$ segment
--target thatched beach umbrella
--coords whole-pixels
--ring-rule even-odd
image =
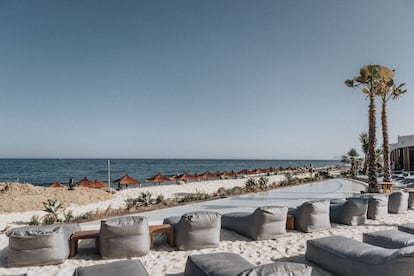
[[[232,172],[225,171],[221,173],[220,176],[223,177],[233,177],[234,176],[233,172]]]
[[[66,188],[66,186],[57,181],[53,183],[48,187],[55,188]]]
[[[244,169],[236,173],[238,174],[245,175],[252,174],[252,171],[246,170],[248,169]]]
[[[73,186],[78,187],[87,187],[89,188],[92,184],[93,182],[86,177],[85,176],[82,180],[74,184],[76,185]]]
[[[104,182],[97,179],[96,179],[92,182],[91,183],[90,188],[104,188],[108,187],[108,184]]]
[[[170,180],[172,179],[168,178],[160,173],[156,175],[155,175],[145,181],[149,182],[158,183],[172,181]]]
[[[193,178],[195,177],[190,174],[186,172],[184,172],[184,173],[176,177],[176,180],[179,180],[187,182],[188,180],[195,179]]]
[[[140,185],[141,188],[142,182],[139,181],[133,178],[127,174],[126,173],[123,177],[114,181],[113,182],[113,183],[118,184],[118,188],[122,187],[119,185],[126,185],[127,188],[128,186],[129,185]]]
[[[209,172],[210,171],[207,171],[203,173],[200,175],[200,178],[207,179],[217,177],[217,175]]]

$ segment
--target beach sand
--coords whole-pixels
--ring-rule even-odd
[[[230,231],[222,230],[221,241],[219,247],[208,249],[185,251],[177,251],[169,247],[162,236],[158,238],[154,249],[147,255],[136,259],[141,260],[150,275],[181,275],[184,270],[187,256],[194,254],[200,254],[218,252],[231,252],[239,254],[255,265],[270,263],[276,261],[291,261],[305,263],[304,255],[306,248],[306,240],[333,235],[342,235],[362,241],[362,233],[390,229],[396,229],[396,225],[414,221],[414,211],[410,210],[407,214],[391,214],[386,218],[378,220],[368,220],[365,225],[357,226],[349,226],[333,224],[331,229],[314,233],[303,233],[296,231],[288,231],[287,235],[274,240],[258,241],[250,241],[245,238]],[[6,229],[27,224],[33,214],[45,214],[41,211],[29,211],[27,212],[20,212],[0,214],[0,263],[0,275],[6,275],[24,273],[28,275],[71,275],[76,267],[112,262],[117,260],[100,260],[100,256],[94,253],[94,240],[84,240],[80,242],[78,256],[67,260],[63,264],[43,267],[37,266],[18,268],[7,268],[7,255],[8,239],[5,233]],[[109,199],[85,205],[68,205],[72,210],[84,212],[90,210],[104,209],[110,207],[122,206],[124,198],[133,197],[143,191],[149,191],[155,195],[161,193],[166,197],[174,197],[176,193],[214,192],[221,187],[243,186],[245,179],[236,179],[234,180],[222,180],[203,182],[195,182],[182,185],[164,185],[142,188],[125,190],[117,193]],[[330,275],[330,274],[313,265],[320,275]],[[271,181],[281,180],[281,176],[272,176]]]

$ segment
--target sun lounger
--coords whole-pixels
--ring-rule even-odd
[[[224,214],[221,220],[222,228],[233,231],[250,238],[256,240],[274,239],[282,235],[286,234],[287,207],[271,206],[259,207],[252,213],[241,212]]]
[[[295,219],[295,229],[305,232],[314,232],[329,229],[331,228],[329,215],[330,209],[330,204],[329,200],[317,200],[315,201],[311,201],[305,202],[300,206],[295,209],[289,209],[289,214],[294,215]]]
[[[406,213],[408,208],[408,198],[409,196],[407,192],[402,191],[398,191],[393,193],[389,195],[388,208],[388,212],[391,213],[395,213],[397,214],[402,213]]]
[[[74,271],[73,276],[112,276],[117,275],[121,276],[125,275],[130,276],[149,276],[149,275],[142,263],[138,260],[124,260],[122,261],[118,261],[110,263],[96,265],[83,267],[79,267]]]
[[[9,241],[8,264],[11,267],[38,265],[46,265],[63,263],[69,257],[69,238],[72,233],[75,232],[77,226],[73,225],[50,225],[46,226],[31,226],[16,228],[8,232]]]
[[[403,224],[398,226],[398,230],[401,231],[412,234],[414,235],[414,223],[406,223],[408,224]]]
[[[259,266],[255,266],[237,254],[231,253],[211,253],[213,254],[192,255],[188,257],[185,268],[184,276],[204,276],[208,275],[221,276],[268,276],[273,275],[306,276],[310,276],[312,271],[311,267],[304,264],[285,262],[279,262],[267,264]]]
[[[405,232],[394,230],[386,230],[382,231],[378,231],[369,233],[363,233],[363,242],[378,246],[385,248],[396,249],[414,245],[414,235]]]
[[[122,217],[101,221],[101,225],[99,239],[100,254],[103,259],[114,258],[136,257],[146,255],[150,249],[150,239],[148,222],[146,217],[134,216]]]
[[[197,212],[191,212],[184,214],[180,217],[171,217],[164,219],[164,224],[169,224],[173,226],[175,243],[178,250],[188,250],[206,248],[217,247],[220,242],[221,214],[216,212],[202,211]]]
[[[337,275],[352,276],[364,276],[368,275],[385,276],[395,275],[404,276],[409,276],[413,275],[414,261],[414,246],[405,247],[401,249],[387,249],[369,244],[364,243],[348,238],[341,236],[330,236],[322,238],[307,241],[307,247],[305,255],[306,259]]]

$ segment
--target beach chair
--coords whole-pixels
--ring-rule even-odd
[[[171,217],[164,219],[163,224],[170,224],[174,229],[174,238],[177,249],[182,250],[188,250],[206,248],[217,247],[220,242],[221,214],[216,212],[206,211],[198,211],[196,212],[191,212],[184,214],[180,217]]]
[[[258,207],[253,213],[245,212],[228,213],[223,215],[221,219],[222,228],[233,231],[250,238],[254,240],[259,240],[274,239],[282,235],[286,234],[287,207],[274,206]]]
[[[402,191],[395,192],[389,195],[388,206],[388,212],[390,213],[394,213],[398,214],[402,213],[406,213],[408,209],[408,203],[409,195],[408,193],[401,190]]]
[[[305,256],[306,259],[322,267],[335,275],[352,276],[364,276],[368,275],[385,276],[395,275],[404,276],[409,276],[413,275],[414,261],[414,246],[410,246],[399,249],[388,249],[365,243],[341,236],[331,236],[308,241]]]
[[[406,232],[395,230],[386,230],[382,231],[378,231],[367,233],[363,233],[363,242],[378,246],[385,248],[396,249],[414,245],[414,235]]]
[[[367,216],[368,202],[368,198],[347,198],[344,202],[337,204],[330,204],[330,222],[336,223],[355,226],[356,225],[364,224],[366,222]]]
[[[76,231],[77,227],[76,225],[67,224],[65,225],[30,226],[27,226],[13,229],[6,234],[9,238],[8,261],[8,266],[11,267],[30,266],[49,265],[62,263],[69,257],[69,240],[71,235]]]
[[[290,215],[294,215],[295,219],[295,228],[303,232],[313,232],[325,230],[331,228],[329,212],[330,212],[330,200],[316,200],[314,201],[309,201],[305,202],[300,206],[294,209],[289,209],[288,214]]]
[[[188,256],[185,267],[184,276],[204,276],[208,275],[221,276],[237,275],[238,276],[284,275],[295,276],[311,276],[312,271],[312,267],[304,264],[285,262],[277,262],[259,266],[255,266],[239,255],[232,253],[213,253],[209,254],[193,255]]]
[[[368,198],[368,203],[367,218],[375,220],[381,218],[388,216],[388,195],[377,193],[366,193],[359,196],[362,198]]]
[[[99,249],[102,259],[116,258],[137,257],[148,254],[150,247],[150,238],[148,222],[146,217],[136,216],[131,216],[127,217],[123,217],[106,220],[101,221],[101,225],[99,237]]]

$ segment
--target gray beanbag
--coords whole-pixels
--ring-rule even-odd
[[[115,258],[133,257],[142,256],[148,254],[150,246],[149,228],[147,218],[138,216],[131,216],[127,217],[123,217],[102,221],[101,222],[101,226],[99,240],[100,252],[102,259]]]
[[[388,196],[384,194],[372,193],[367,193],[362,195],[361,196],[361,197],[366,198],[368,198],[368,205],[367,218],[375,220],[381,218],[388,216]]]
[[[414,191],[408,191],[409,195],[408,204],[408,208],[410,209],[414,209]]]
[[[366,217],[368,206],[368,199],[364,198],[349,198],[341,204],[330,204],[330,221],[334,223],[344,224],[353,226],[356,225],[365,224],[367,217]]]
[[[341,236],[332,236],[308,241],[305,255],[306,259],[337,275],[354,276],[364,276],[368,275],[385,276],[394,275],[405,276],[409,276],[413,275],[414,261],[414,245],[400,249],[388,249],[364,243],[348,238]]]
[[[222,228],[237,232],[254,240],[274,239],[282,235],[286,234],[286,223],[288,207],[272,206],[258,207],[253,213],[244,213],[246,212],[224,214],[222,217]]]
[[[305,232],[314,232],[323,230],[330,229],[330,218],[329,214],[330,210],[330,204],[329,200],[319,200],[315,201],[311,201],[305,202],[300,206],[291,212],[295,217],[295,229]]]
[[[283,262],[279,262],[258,266],[256,267],[239,255],[232,253],[211,253],[213,254],[192,255],[188,257],[185,268],[184,276],[204,276],[208,275],[221,276],[311,276],[312,268],[304,264]]]
[[[363,233],[363,242],[382,247],[384,248],[397,249],[409,246],[414,245],[414,235],[405,232],[394,230],[385,230],[383,231],[379,231],[368,233]]]
[[[142,263],[138,260],[124,260],[122,261],[118,261],[110,263],[96,265],[84,267],[79,267],[74,271],[73,276],[122,276],[149,276],[145,268]]]
[[[63,263],[69,257],[69,244],[67,236],[64,231],[63,227],[54,225],[46,227],[40,226],[24,227],[11,230],[8,234],[9,240],[8,265],[11,267],[20,266],[43,265],[47,265]]]
[[[221,214],[216,212],[202,211],[198,211],[196,212],[190,212],[182,215],[176,224],[171,223],[174,229],[174,238],[177,249],[182,250],[186,250],[216,247],[220,244],[220,240],[221,218]],[[176,217],[164,219],[164,223],[177,221]]]
[[[390,193],[388,204],[388,212],[391,213],[395,213],[397,214],[402,213],[406,213],[408,208],[408,198],[409,196],[407,192],[402,191],[398,191],[391,194]]]

